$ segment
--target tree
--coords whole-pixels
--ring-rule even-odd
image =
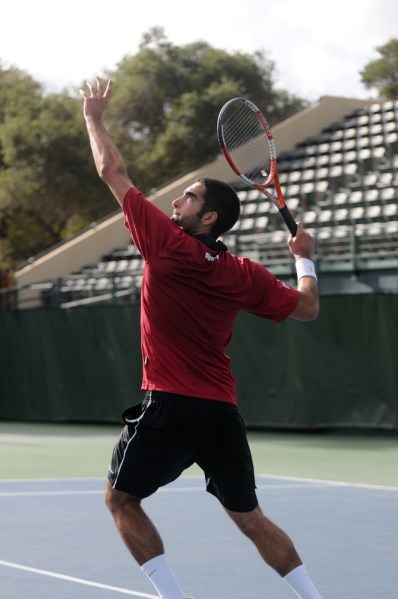
[[[248,96],[266,113],[272,125],[308,105],[303,100],[275,88],[273,76],[274,65],[261,51],[251,55],[239,52],[233,53],[211,47],[207,42],[199,41],[183,46],[175,46],[167,40],[161,28],[154,28],[144,35],[138,52],[133,56],[124,57],[114,72],[109,73],[117,82],[108,114],[109,126],[128,163],[128,168],[138,186],[145,192],[202,164],[219,153],[216,135],[216,123],[219,110],[228,99],[235,96]]]
[[[380,96],[386,99],[398,99],[398,38],[394,38],[385,44],[376,48],[380,55],[379,59],[369,62],[361,72],[362,81],[367,88],[376,88]]]
[[[44,95],[40,85],[18,69],[0,70],[1,91],[0,96],[0,268],[9,268],[71,235],[112,209],[114,203],[94,172],[87,136],[84,130],[80,102],[64,94]]]
[[[243,53],[228,53],[199,40],[184,46],[175,46],[165,36],[162,28],[154,28],[144,34],[138,52],[134,55],[124,57],[115,71],[106,73],[116,80],[111,103],[106,111],[107,126],[125,158],[129,173],[145,194],[220,154],[216,137],[216,123],[219,110],[228,99],[235,96],[248,96],[263,109],[273,124],[307,105],[303,100],[275,88],[273,76],[274,65],[261,51],[251,55]],[[45,95],[41,85],[24,72],[14,68],[3,69],[0,62],[0,268],[10,268],[36,254],[65,239],[114,209],[115,205],[109,191],[96,174],[82,115],[82,99],[77,95],[72,97],[66,93]]]

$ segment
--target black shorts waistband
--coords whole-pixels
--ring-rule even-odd
[[[155,390],[145,390],[145,401],[161,399],[167,400],[168,399],[172,399],[179,400],[177,399],[190,400],[195,401],[195,400],[203,402],[203,401],[210,402],[214,404],[218,403],[219,404],[234,406],[236,407],[236,405],[229,402],[207,398],[200,397],[180,394]]]

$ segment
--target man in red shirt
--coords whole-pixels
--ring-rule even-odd
[[[248,259],[231,255],[218,237],[231,228],[239,218],[240,206],[236,192],[226,183],[205,178],[195,181],[172,203],[173,213],[171,219],[145,198],[129,179],[122,157],[103,126],[102,116],[111,94],[112,83],[109,79],[106,90],[98,77],[96,86],[88,85],[89,92],[82,91],[87,129],[97,170],[123,209],[126,225],[145,262],[141,294],[141,323],[144,402],[126,410],[123,415],[126,425],[113,452],[106,493],[106,500],[120,534],[131,553],[163,599],[186,599],[185,595],[175,579],[165,557],[163,543],[156,529],[142,508],[140,501],[177,477],[195,462],[203,469],[206,479],[207,491],[216,496],[234,522],[254,543],[263,559],[281,575],[301,599],[321,599],[289,537],[263,514],[257,502],[253,464],[243,421],[237,408],[235,382],[225,350],[231,338],[234,321],[241,309],[277,322],[290,316],[303,320],[315,320],[319,310],[318,287],[313,262],[314,241],[299,222],[296,236],[288,241],[290,250],[297,263],[298,290],[280,282],[268,270]]]

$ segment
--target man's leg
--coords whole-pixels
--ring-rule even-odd
[[[234,512],[229,510],[225,510],[239,528],[255,545],[264,561],[274,569],[283,577],[302,563],[297,553],[291,540],[286,533],[285,533],[265,516],[258,505],[255,509],[250,512]]]
[[[321,597],[315,588],[291,540],[286,533],[269,520],[257,505],[255,509],[249,512],[234,512],[226,509],[227,513],[240,529],[255,545],[264,561],[279,573],[291,587],[301,599],[321,599]]]
[[[126,493],[114,490],[108,481],[105,496],[106,503],[111,512],[120,535],[132,556],[133,556],[156,589],[162,599],[185,599],[186,597],[176,581],[174,576],[167,563],[164,553],[164,546],[161,538],[156,528],[142,508],[140,499],[133,497]]]

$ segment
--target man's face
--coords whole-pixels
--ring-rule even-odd
[[[202,217],[198,216],[202,209],[204,202],[204,198],[205,188],[203,183],[196,182],[184,191],[183,195],[172,202],[173,212],[171,218],[175,223],[183,228],[187,232],[191,234],[199,233],[203,232],[203,226]]]

